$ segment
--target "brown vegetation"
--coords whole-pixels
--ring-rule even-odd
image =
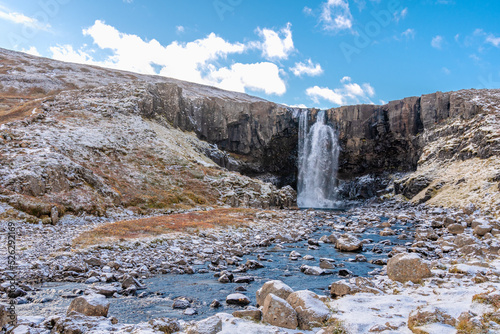
[[[199,229],[203,229],[232,226],[246,226],[254,220],[256,214],[260,210],[253,209],[231,208],[219,208],[209,211],[200,211],[147,218],[109,223],[98,227],[90,231],[85,232],[75,239],[73,245],[83,247],[121,239],[130,239],[154,236],[175,232],[191,232]]]

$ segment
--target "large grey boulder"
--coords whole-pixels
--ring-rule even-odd
[[[292,289],[287,285],[283,282],[279,280],[273,280],[265,283],[256,293],[256,300],[258,306],[262,306],[268,294],[272,293],[274,295],[286,300],[291,293],[293,293],[293,289]]]
[[[397,281],[402,282],[412,281],[414,283],[418,283],[424,278],[431,277],[432,275],[431,271],[427,262],[422,260],[418,254],[414,253],[402,253],[395,256],[388,261],[387,268],[387,273],[390,279]]]
[[[297,313],[290,304],[283,299],[271,293],[267,295],[267,296],[264,302],[263,309],[263,321],[275,326],[291,329],[296,329],[298,325]]]
[[[216,334],[222,331],[222,321],[219,317],[215,316],[213,316],[206,319],[197,322],[194,326],[187,330],[187,334]]]
[[[78,297],[73,300],[67,310],[67,314],[71,314],[72,310],[87,316],[98,316],[107,317],[109,309],[110,304],[103,295],[96,294],[87,295]]]
[[[314,327],[322,326],[328,319],[330,315],[330,311],[323,301],[321,301],[318,295],[311,291],[306,290],[302,290],[290,294],[286,301],[290,304],[297,313],[297,316],[299,327],[304,330],[308,330]]]
[[[363,244],[362,244],[361,240],[360,240],[354,236],[349,234],[344,234],[337,239],[335,247],[340,251],[350,252],[354,252],[361,251],[362,249]]]

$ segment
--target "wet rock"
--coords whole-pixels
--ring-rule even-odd
[[[385,228],[380,232],[380,236],[391,236],[396,234],[397,233],[393,230],[389,228]]]
[[[227,276],[229,275],[224,274],[219,277],[218,282],[223,283],[230,283],[231,281],[229,277]]]
[[[334,269],[335,267],[334,260],[332,259],[321,258],[320,260],[319,267],[323,269]]]
[[[265,299],[262,312],[263,316],[263,321],[275,326],[291,329],[296,329],[298,325],[297,313],[289,303],[285,300],[271,293],[270,292]]]
[[[402,282],[412,281],[414,283],[418,283],[424,278],[430,277],[432,274],[430,270],[429,265],[421,259],[420,255],[413,253],[403,253],[395,256],[388,261],[387,268],[387,273],[390,279],[397,281]]]
[[[291,294],[286,300],[297,313],[297,318],[300,329],[308,330],[314,327],[322,326],[330,316],[330,311],[326,305],[322,302],[317,294],[307,290],[301,290]]]
[[[408,320],[408,328],[414,333],[427,333],[425,326],[431,324],[439,323],[455,327],[456,323],[456,319],[451,316],[440,309],[434,307],[429,306],[425,307],[420,307],[410,313]]]
[[[167,334],[171,334],[182,330],[182,328],[178,320],[177,319],[165,318],[156,318],[158,319],[153,319],[148,322],[153,328],[154,329]]]
[[[187,334],[216,334],[222,331],[222,321],[219,317],[215,316],[213,316],[206,319],[199,321],[192,327],[187,330]]]
[[[172,306],[173,309],[186,309],[190,307],[191,305],[191,304],[188,299],[183,298],[179,298],[175,300]]]
[[[350,271],[346,269],[340,269],[338,273],[339,276],[344,277],[348,277],[353,276],[353,273]]]
[[[249,304],[250,304],[250,299],[246,296],[240,293],[233,293],[235,294],[231,294],[226,297],[226,303],[230,305],[234,305],[245,306]]]
[[[303,258],[303,260],[309,261],[314,260],[314,256],[310,255],[305,255]]]
[[[356,262],[367,262],[367,260],[366,256],[362,255],[363,254],[358,254],[357,256],[356,254],[355,261]]]
[[[212,301],[210,305],[211,308],[218,308],[222,306],[220,302],[219,301],[215,299],[215,300]]]
[[[103,285],[101,286],[94,286],[92,289],[98,294],[103,295],[108,298],[113,296],[113,295],[119,291],[116,287],[112,286]]]
[[[189,307],[190,308],[185,309],[183,312],[184,315],[191,316],[198,314],[197,310],[193,308]]]
[[[363,247],[362,243],[359,239],[352,235],[348,234],[344,234],[339,238],[338,239],[336,243],[336,248],[340,251],[350,252],[354,252],[361,251]]]
[[[69,314],[73,311],[80,313],[86,316],[107,317],[110,304],[104,296],[96,294],[91,294],[78,297],[73,300],[67,310],[67,314]]]
[[[256,278],[249,276],[242,276],[240,277],[235,277],[233,280],[233,282],[239,284],[246,283],[250,283],[256,280],[254,279]]]
[[[234,317],[247,319],[253,321],[260,321],[262,317],[262,311],[255,307],[249,306],[244,310],[239,310],[232,313]]]
[[[123,282],[122,280],[122,289],[126,289],[132,286],[135,286],[138,290],[145,288],[138,280],[131,276],[127,275],[124,278]]]
[[[273,280],[265,283],[256,293],[256,298],[257,306],[262,306],[268,294],[273,294],[276,296],[285,300],[294,291],[290,287],[281,281],[277,280]]]
[[[315,266],[302,265],[300,268],[300,269],[304,274],[308,275],[317,276],[324,275],[326,272],[322,268]]]
[[[244,266],[247,270],[253,270],[261,268],[264,268],[264,265],[261,263],[257,261],[253,260],[247,260],[247,261]]]

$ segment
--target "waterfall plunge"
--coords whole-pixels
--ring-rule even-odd
[[[302,208],[335,208],[339,206],[339,202],[336,199],[336,191],[339,151],[338,137],[336,132],[331,125],[326,124],[326,116],[324,111],[318,112],[316,123],[308,130],[308,124],[309,112],[305,111],[300,114],[299,121],[299,167],[298,190],[298,206]]]

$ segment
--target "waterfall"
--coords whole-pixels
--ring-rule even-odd
[[[332,126],[326,123],[326,115],[324,111],[319,111],[317,115],[317,119],[314,125],[308,130],[309,112],[306,110],[301,113],[299,117],[299,167],[298,190],[298,206],[302,208],[335,208],[340,205],[336,200],[336,191],[339,151],[338,137],[336,132]]]

